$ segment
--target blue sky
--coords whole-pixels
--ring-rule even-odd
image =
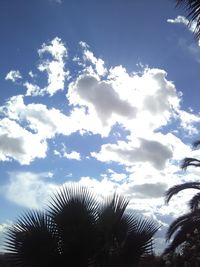
[[[183,11],[175,8],[173,1],[117,0],[104,1],[61,0],[19,1],[3,0],[0,4],[0,34],[1,38],[0,61],[0,167],[1,171],[0,178],[0,229],[1,237],[7,225],[15,221],[16,217],[28,208],[40,208],[45,206],[51,193],[59,186],[74,181],[90,187],[96,194],[109,195],[116,190],[130,199],[130,208],[155,219],[162,227],[156,237],[156,247],[164,247],[164,234],[170,222],[187,209],[185,203],[193,191],[175,197],[168,206],[165,205],[163,196],[167,188],[183,181],[198,180],[199,171],[192,168],[185,172],[180,171],[180,160],[186,156],[198,156],[200,151],[191,149],[190,144],[199,137],[199,83],[200,45],[192,33],[195,24],[187,26],[187,20]]]

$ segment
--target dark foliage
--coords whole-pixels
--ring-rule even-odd
[[[174,251],[174,250],[185,242],[187,241],[187,235],[192,233],[195,229],[200,230],[200,193],[198,193],[194,195],[194,197],[189,201],[188,205],[189,204],[190,211],[182,216],[181,216],[174,221],[170,226],[167,232],[167,233],[166,237],[169,242],[169,239],[173,237],[173,239],[171,243],[165,251],[165,253],[169,253],[170,251]],[[165,195],[167,204],[173,196],[177,194],[181,191],[187,189],[195,189],[200,190],[200,182],[187,182],[182,184],[173,186],[174,187],[169,188]],[[181,167],[184,169],[188,168],[190,166],[200,167],[200,160],[199,160],[195,158],[185,158],[182,163]],[[193,147],[196,148],[199,146],[200,142],[199,140],[193,143]]]
[[[110,267],[108,266],[125,267],[134,266],[139,261],[141,257],[152,251],[152,237],[158,229],[158,226],[150,220],[138,216],[134,213],[125,213],[128,202],[125,198],[116,194],[112,197],[107,199],[101,204],[86,188],[82,187],[70,186],[72,187],[63,187],[54,195],[46,213],[31,211],[20,218],[9,230],[7,235],[6,246],[7,250],[11,255],[12,262],[17,266],[36,267],[54,266],[87,267]]]

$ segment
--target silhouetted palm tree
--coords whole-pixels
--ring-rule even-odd
[[[134,266],[144,254],[152,251],[152,237],[158,229],[158,225],[148,219],[145,219],[134,214],[125,212],[128,202],[125,198],[116,194],[111,198],[107,198],[102,204],[84,187],[73,187],[62,187],[54,196],[46,212],[31,211],[19,218],[15,225],[10,228],[7,235],[6,246],[8,252],[12,254],[12,260],[16,266],[37,267],[53,266],[88,267],[101,267],[118,266],[123,267]]]
[[[196,193],[189,202],[188,204],[189,204],[190,211],[182,216],[181,216],[174,221],[170,226],[167,232],[167,233],[166,237],[168,241],[173,235],[173,240],[165,252],[167,252],[171,251],[175,249],[185,241],[187,240],[187,235],[193,233],[195,229],[199,230],[200,233],[200,193]],[[195,189],[200,190],[200,182],[187,182],[182,184],[173,186],[174,187],[169,188],[167,192],[166,193],[166,202],[168,203],[172,197],[173,196],[177,194],[181,191],[187,189]],[[182,163],[181,168],[185,169],[190,166],[200,167],[200,162],[198,159],[194,158],[185,158]],[[192,146],[197,147],[200,143],[200,141],[196,141]]]
[[[198,39],[200,38],[200,0],[176,0],[177,4],[177,6],[181,5],[184,6],[187,11],[188,15],[186,16],[189,18],[190,22],[196,22],[196,24],[195,33]]]

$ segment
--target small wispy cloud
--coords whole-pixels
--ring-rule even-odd
[[[167,22],[169,23],[176,24],[180,24],[178,23],[183,24],[187,26],[189,25],[189,21],[186,17],[182,16],[178,16],[174,19],[167,19]]]
[[[186,17],[182,16],[178,15],[180,16],[178,16],[174,19],[167,19],[167,22],[173,24],[182,24],[186,26],[190,32],[194,33],[196,29],[197,25],[197,21],[194,21],[196,20],[190,22]],[[199,47],[200,45],[200,40],[198,43]]]
[[[80,153],[76,152],[77,151],[73,151],[69,153],[65,152],[63,156],[68,159],[77,160],[81,160]]]
[[[59,156],[61,158],[66,158],[70,160],[79,160],[77,161],[81,160],[81,156],[79,152],[75,151],[72,151],[68,153],[67,150],[66,146],[63,144],[61,145],[63,146],[62,149],[60,151],[56,150],[54,150],[54,154],[55,156]]]
[[[19,70],[12,70],[8,73],[7,74],[5,78],[5,80],[11,80],[12,82],[16,82],[17,80],[22,79],[22,78],[21,74]]]

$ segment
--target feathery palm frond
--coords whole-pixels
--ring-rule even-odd
[[[10,227],[8,231],[7,236],[5,247],[8,253],[12,255],[11,259],[15,266],[36,266],[40,267],[49,266],[54,266],[57,260],[58,255],[57,242],[55,232],[55,227],[50,218],[47,214],[40,212],[34,211],[30,211],[19,218],[16,224]]]
[[[197,148],[200,144],[200,140],[196,140],[198,141],[193,142],[193,148]]]
[[[197,210],[185,214],[179,217],[174,221],[173,221],[168,229],[168,230],[166,234],[166,239],[169,241],[174,234],[181,228],[185,225],[183,224],[188,224],[193,221],[196,221],[198,217],[199,215],[200,217],[200,211],[198,210]]]
[[[186,182],[188,183],[179,184],[181,185],[176,185],[168,189],[166,193],[165,194],[165,199],[166,203],[168,203],[172,197],[173,196],[177,194],[181,191],[187,189],[200,189],[200,182]]]
[[[198,209],[197,211],[191,212],[184,215],[176,219],[170,226],[167,232],[167,238],[168,240],[174,235],[173,239],[169,246],[167,248],[164,253],[169,253],[169,252],[174,250],[183,243],[187,240],[187,234],[193,234],[194,230],[196,229],[200,230],[200,212]]]
[[[200,193],[196,193],[198,194],[195,194],[193,198],[189,201],[189,206],[191,211],[194,211],[200,208]]]
[[[196,25],[194,32],[199,40],[200,36],[200,0],[177,0],[177,6],[179,5],[183,5],[188,13],[187,15],[188,19],[189,17],[190,23],[195,21]]]
[[[184,158],[182,162],[181,167],[183,169],[187,169],[187,167],[192,166],[196,167],[200,167],[200,160],[199,160],[195,158]]]

